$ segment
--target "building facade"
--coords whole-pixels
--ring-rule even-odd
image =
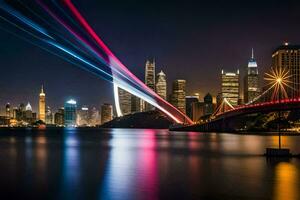
[[[161,70],[157,75],[156,90],[156,92],[159,96],[165,100],[167,99],[167,84],[166,77],[165,73]]]
[[[76,125],[76,120],[77,116],[76,114],[77,106],[77,102],[75,100],[71,99],[67,101],[64,106],[64,122],[66,127],[75,127]]]
[[[146,61],[145,70],[145,83],[148,87],[154,91],[155,91],[155,60],[153,59],[152,61],[148,60]],[[144,107],[144,110],[142,111],[147,111],[152,110],[155,108],[152,105],[144,101],[142,101],[142,104],[145,104],[141,107]]]
[[[186,113],[186,98],[185,100],[186,94],[186,80],[175,80],[172,85],[172,90],[171,99],[171,104],[173,105],[181,111],[181,112]]]
[[[42,120],[44,123],[46,120],[46,101],[45,103],[46,94],[44,93],[44,89],[42,85],[41,90],[39,96],[39,120]]]
[[[103,124],[112,120],[113,118],[113,106],[110,104],[105,103],[105,105],[104,103],[101,107],[101,124]]]
[[[54,115],[54,122],[56,126],[63,126],[65,124],[64,121],[64,108],[60,108]]]
[[[248,63],[247,71],[245,76],[244,79],[244,103],[252,102],[260,93],[259,80],[259,76],[257,63],[254,57],[254,53],[252,48],[252,55]]]
[[[127,115],[131,113],[131,97],[132,95],[128,92],[120,88],[118,88],[119,99],[120,107],[122,115]]]
[[[214,110],[213,103],[213,98],[211,94],[209,93],[207,93],[204,98],[204,109],[203,114],[206,115],[204,116],[213,114]]]
[[[229,103],[233,106],[237,106],[238,104],[240,88],[239,79],[239,70],[238,70],[235,72],[224,72],[224,70],[222,70],[221,75],[221,86],[222,100],[226,98]]]
[[[289,71],[290,80],[289,86],[292,88],[287,88],[287,93],[289,98],[296,98],[300,97],[300,45],[291,45],[287,43],[283,44],[285,45],[280,46],[276,49],[273,51],[272,58],[272,67],[275,69],[284,69]]]
[[[198,102],[199,102],[199,100],[197,96],[186,96],[186,114],[191,120],[193,117],[193,113],[192,104]]]

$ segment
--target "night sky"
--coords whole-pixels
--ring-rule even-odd
[[[122,62],[143,81],[145,60],[150,57],[155,57],[156,61],[157,72],[163,69],[167,76],[169,91],[173,79],[186,79],[188,94],[195,92],[205,93],[210,92],[215,96],[219,89],[221,69],[228,70],[235,70],[239,68],[243,74],[253,46],[261,74],[270,67],[272,49],[286,41],[295,44],[300,44],[300,2],[296,0],[266,1],[210,1],[146,1],[114,1],[110,0],[103,3],[99,0],[82,0],[73,1],[99,35]],[[80,105],[100,106],[104,102],[113,103],[113,92],[111,84],[92,75],[61,59],[2,30],[0,30],[0,55],[1,63],[0,86],[0,104],[3,108],[8,101],[15,106],[21,102],[27,103],[29,101],[35,111],[37,110],[38,96],[40,85],[44,84],[47,97],[47,104],[55,110],[63,105],[64,101],[70,97],[75,98]]]

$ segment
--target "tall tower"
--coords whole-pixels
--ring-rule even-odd
[[[103,124],[112,120],[113,118],[113,106],[110,104],[105,103],[105,105],[104,103],[101,107],[101,124]]]
[[[236,73],[234,72],[224,72],[222,69],[221,76],[221,86],[222,96],[222,100],[225,98],[229,101],[232,106],[236,106],[238,105],[239,93],[239,71],[238,69]]]
[[[155,91],[155,60],[149,61],[151,60],[147,60],[146,62],[145,69],[145,83],[148,87],[154,91]],[[144,104],[143,106],[145,109],[145,111],[153,110],[154,108],[153,106],[148,103],[143,101],[142,103]]]
[[[252,55],[248,63],[247,72],[247,73],[244,78],[244,102],[247,103],[252,101],[260,94],[259,83],[258,69],[256,61],[254,57],[254,52],[252,48]]]
[[[157,75],[156,92],[157,94],[165,100],[166,100],[167,96],[167,86],[166,77],[165,73],[161,70]]]
[[[296,98],[300,97],[300,58],[300,45],[291,45],[288,43],[283,44],[285,45],[280,46],[276,49],[275,50],[272,55],[272,67],[275,69],[280,69],[278,68],[284,69],[289,71],[290,80],[289,86],[292,88],[287,88],[288,97],[291,98]]]
[[[175,80],[173,83],[172,89],[171,102],[176,108],[178,108],[181,112],[186,113],[186,80]]]
[[[45,122],[45,117],[46,119],[45,114],[46,106],[45,102],[46,94],[45,96],[43,85],[42,85],[40,94],[39,95],[39,120],[43,120],[41,121]]]
[[[130,93],[123,89],[119,88],[118,89],[119,101],[120,107],[122,114],[123,115],[127,115],[131,113],[131,97],[132,95]]]

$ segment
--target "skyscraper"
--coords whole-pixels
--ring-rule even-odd
[[[45,112],[46,108],[45,99],[46,96],[44,92],[43,85],[42,85],[40,94],[39,95],[39,120],[43,120],[41,121],[45,122]]]
[[[103,124],[112,120],[113,116],[113,106],[110,104],[105,103],[105,105],[104,103],[101,107],[101,124]]]
[[[81,109],[78,110],[77,115],[77,125],[80,126],[89,126],[90,124],[90,117],[89,108],[86,106],[82,106]]]
[[[199,102],[199,100],[197,96],[186,96],[186,112],[187,116],[191,119],[193,118],[192,105],[194,103]]]
[[[154,91],[155,91],[155,62],[153,59],[152,61],[148,60],[146,61],[145,70],[145,84]]]
[[[239,89],[239,71],[238,69],[236,73],[234,72],[224,72],[222,69],[221,78],[221,85],[222,99],[226,98],[228,101],[232,106],[236,106],[238,105],[239,93],[240,92]]]
[[[5,112],[6,118],[11,118],[12,116],[11,106],[10,103],[7,103],[5,108]]]
[[[149,61],[151,60],[147,60],[146,62],[145,69],[145,83],[148,87],[154,91],[155,91],[155,60]],[[145,111],[148,111],[154,109],[154,107],[148,103],[143,101],[143,107],[145,107]]]
[[[141,101],[142,100],[134,95],[131,95],[131,113],[140,112],[142,111]]]
[[[64,106],[64,118],[65,126],[68,127],[75,127],[76,125],[76,119],[77,115],[76,117],[77,102],[75,100],[71,99],[67,101]]]
[[[157,75],[156,89],[156,93],[161,97],[166,100],[167,96],[167,86],[166,77],[165,73],[161,70]]]
[[[213,98],[211,94],[209,93],[208,92],[204,98],[204,109],[203,114],[205,115],[209,115],[213,114]]]
[[[131,97],[132,95],[128,92],[120,88],[118,88],[119,99],[120,107],[121,111],[123,115],[127,115],[131,113]]]
[[[272,58],[272,67],[275,69],[280,69],[278,68],[284,69],[289,71],[290,81],[289,86],[292,88],[287,88],[287,91],[289,98],[296,98],[300,97],[300,45],[290,45],[287,43],[283,44],[285,45],[280,46],[276,49],[273,51]]]
[[[182,112],[185,113],[186,111],[186,104],[185,100],[186,94],[186,81],[184,80],[176,80],[173,82],[172,89],[171,100],[171,104],[172,104]]]
[[[33,122],[32,119],[33,118],[32,113],[32,108],[29,102],[28,103],[25,108],[25,121],[29,123]]]
[[[59,126],[63,126],[64,124],[64,109],[63,107],[59,109],[58,110],[55,114],[54,117],[54,121],[55,125]]]
[[[252,55],[248,63],[247,72],[244,78],[244,102],[247,103],[252,101],[258,96],[260,92],[259,83],[258,69],[256,61],[254,57],[254,52],[252,48]]]
[[[45,122],[47,124],[53,124],[54,123],[53,116],[51,109],[48,105],[46,108],[46,115],[45,119],[46,117]]]

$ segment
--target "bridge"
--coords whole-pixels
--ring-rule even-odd
[[[12,0],[8,1],[0,0],[0,19],[3,23],[3,30],[7,31],[55,55],[60,57],[76,66],[112,83],[114,87],[115,100],[116,108],[118,115],[122,115],[119,108],[118,93],[118,89],[121,88],[147,102],[166,114],[172,120],[177,123],[183,123],[192,124],[191,119],[157,94],[140,80],[117,58],[103,41],[96,33],[71,0],[61,0],[45,1],[41,0],[27,1]]]

